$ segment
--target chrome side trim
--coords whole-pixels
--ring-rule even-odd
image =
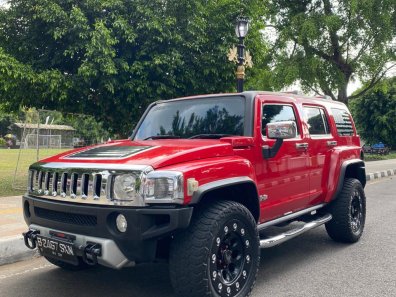
[[[75,239],[74,244],[79,245],[85,245],[89,242],[99,243],[102,247],[102,252],[101,256],[98,256],[98,263],[104,266],[116,269],[120,269],[126,267],[134,266],[135,262],[128,260],[126,256],[122,253],[114,241],[109,239],[88,236],[66,232],[69,234],[76,236],[76,241]],[[48,237],[51,237],[49,233],[50,229],[39,225],[31,224],[28,229],[39,230],[41,235]],[[56,230],[51,228],[51,231],[64,232],[61,230]]]
[[[324,224],[332,219],[332,215],[331,214],[327,214],[327,215],[307,223],[300,228],[293,229],[286,232],[266,239],[260,240],[260,248],[269,248],[280,244],[291,239],[300,235],[308,231],[320,226]]]
[[[276,219],[260,224],[257,226],[257,230],[260,231],[268,227],[276,225],[287,221],[292,220],[303,215],[311,212],[321,208],[325,206],[327,204],[320,204],[294,213],[292,213]]]

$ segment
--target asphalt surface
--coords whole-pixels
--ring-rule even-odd
[[[369,183],[366,188],[367,202],[367,216],[365,233],[358,243],[349,245],[335,243],[327,236],[324,227],[320,227],[281,245],[261,252],[261,264],[255,288],[252,297],[269,296],[273,297],[282,296],[349,296],[396,296],[396,225],[395,221],[396,207],[396,177],[391,177]],[[8,265],[0,266],[0,297],[53,297],[88,296],[165,297],[173,296],[166,264],[144,265],[117,271],[100,267],[81,272],[67,272],[47,263],[43,258]]]

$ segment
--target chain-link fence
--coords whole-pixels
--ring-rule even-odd
[[[102,123],[98,122],[94,117],[81,114],[62,113],[57,111],[45,110],[28,109],[13,118],[7,127],[7,133],[4,135],[4,126],[1,131],[8,147],[15,150],[15,169],[13,173],[12,189],[26,190],[28,166],[33,163],[39,160],[59,153],[67,150],[105,142],[110,138],[110,134],[104,129]]]

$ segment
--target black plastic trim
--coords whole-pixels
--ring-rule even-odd
[[[48,228],[78,235],[78,234],[108,239],[112,239],[127,258],[138,263],[147,262],[154,260],[156,252],[157,241],[189,226],[193,211],[193,207],[176,207],[172,206],[152,207],[144,207],[138,208],[134,207],[106,206],[61,202],[24,195],[22,204],[28,205],[31,216],[29,217],[25,216],[25,220],[28,225],[33,224],[39,225]],[[39,217],[34,213],[37,207],[44,209],[77,215],[88,215],[97,217],[97,224],[94,226],[76,224],[47,219]],[[119,232],[116,227],[115,220],[118,214],[122,214],[127,218],[128,227],[125,233]]]
[[[332,200],[336,199],[338,195],[341,191],[344,183],[345,176],[347,169],[350,165],[354,165],[357,164],[359,165],[358,170],[358,172],[359,178],[363,180],[362,185],[364,188],[366,184],[365,164],[363,163],[365,162],[360,159],[352,159],[344,162],[341,166],[337,188],[331,200]]]

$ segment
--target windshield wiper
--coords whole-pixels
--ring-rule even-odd
[[[152,139],[152,140],[161,139],[179,139],[180,137],[181,136],[169,135],[152,135],[154,136],[150,136],[143,139],[143,140],[147,140]]]
[[[219,139],[219,138],[232,136],[234,135],[228,134],[196,134],[198,135],[194,135],[190,137],[188,138],[190,139]]]

